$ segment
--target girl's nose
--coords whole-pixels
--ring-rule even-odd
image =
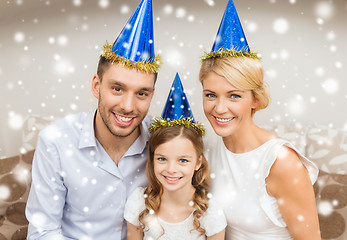
[[[177,164],[173,161],[169,161],[168,165],[167,166],[167,171],[170,173],[176,173],[177,171]]]

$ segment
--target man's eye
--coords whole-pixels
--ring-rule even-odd
[[[119,92],[120,91],[122,90],[118,87],[113,87],[112,89],[115,91]]]
[[[141,96],[148,96],[148,94],[144,92],[139,92],[138,95]]]

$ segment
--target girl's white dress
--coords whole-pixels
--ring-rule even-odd
[[[295,151],[308,171],[312,184],[316,181],[318,174],[318,168],[310,161],[297,151],[293,145],[287,141],[282,139],[273,139],[265,143],[259,147],[249,152],[238,154],[229,151],[225,146],[221,137],[205,139],[205,143],[212,144],[206,148],[206,156],[210,164],[212,183],[211,189],[214,197],[223,208],[227,221],[226,236],[226,240],[275,240],[292,239],[285,222],[281,214],[275,197],[268,196],[265,180],[269,174],[271,168],[279,154],[285,154],[285,148],[282,146],[287,146]]]
[[[223,230],[226,226],[226,221],[222,210],[217,206],[213,200],[210,200],[208,209],[200,219],[201,228],[205,229],[206,232],[204,236],[200,236],[198,231],[194,230],[193,223],[193,212],[188,218],[181,222],[173,223],[166,222],[154,214],[145,217],[145,221],[147,222],[148,230],[144,232],[144,240],[155,240],[159,238],[161,240],[201,240],[206,239],[206,236],[211,236]],[[125,206],[124,218],[130,223],[136,226],[140,226],[138,218],[139,214],[145,209],[144,192],[144,188],[139,187],[130,195]],[[160,236],[163,233],[164,229],[164,235]]]

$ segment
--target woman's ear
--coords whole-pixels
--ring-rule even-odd
[[[199,170],[200,166],[201,168],[202,162],[202,157],[203,157],[201,154],[197,162],[195,169],[195,171]]]
[[[101,81],[98,75],[96,74],[93,76],[91,88],[93,94],[95,98],[99,99],[99,97],[100,85]]]
[[[257,109],[259,107],[260,103],[259,99],[254,97],[253,98],[252,109]]]

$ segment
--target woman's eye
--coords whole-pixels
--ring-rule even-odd
[[[232,94],[231,97],[232,99],[236,99],[241,98],[241,96],[236,94]]]
[[[205,95],[207,98],[213,98],[217,97],[213,94],[210,93]]]

